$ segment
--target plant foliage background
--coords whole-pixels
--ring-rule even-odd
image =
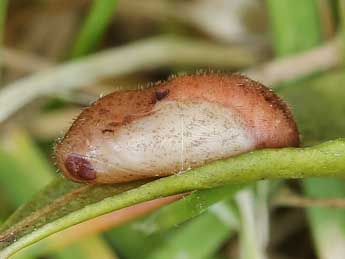
[[[0,258],[106,258],[279,258],[302,258],[343,259],[345,254],[345,186],[343,178],[345,171],[345,137],[345,73],[344,69],[345,45],[345,2],[341,0],[172,0],[149,0],[145,1],[125,0],[45,0],[0,0],[0,80]],[[81,109],[101,95],[114,91],[133,89],[157,80],[166,80],[171,74],[190,73],[201,70],[244,73],[272,87],[290,104],[299,127],[303,143],[303,149],[262,150],[213,163],[184,174],[150,182],[137,182],[119,185],[91,186],[73,183],[62,178],[54,167],[53,149],[56,139],[62,136]],[[129,210],[117,210],[128,206],[177,193],[185,193],[184,198],[172,197],[159,203],[145,203]]]

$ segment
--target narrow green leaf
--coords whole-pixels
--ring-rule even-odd
[[[151,254],[146,258],[159,259],[182,258],[204,258],[213,255],[216,251],[223,243],[227,239],[233,234],[234,223],[236,222],[235,216],[232,213],[232,208],[225,203],[218,203],[210,207],[210,210],[202,214],[198,217],[179,228],[171,235]]]
[[[23,130],[16,128],[12,128],[7,134],[3,134],[0,140],[0,178],[5,180],[0,182],[0,186],[3,191],[11,202],[13,206],[17,207],[30,199],[32,195],[36,193],[40,190],[47,184],[54,179],[54,169],[51,165],[45,158],[27,133]]]
[[[118,3],[118,0],[94,0],[90,10],[89,14],[84,23],[77,38],[71,54],[72,58],[82,56],[88,53],[94,48],[96,47],[113,16],[113,14]]]
[[[141,230],[136,227],[135,222],[129,222],[129,223],[119,226],[111,230],[106,232],[105,235],[110,244],[113,246],[120,256],[122,258],[130,259],[145,258],[152,252],[155,248],[160,246],[168,235],[176,229],[165,232],[160,232],[152,235],[148,235]]]
[[[339,139],[308,148],[289,148],[260,150],[243,154],[239,156],[213,162],[202,167],[191,170],[185,173],[159,179],[145,184],[141,181],[132,183],[102,186],[98,185],[87,185],[75,184],[61,180],[51,185],[30,203],[23,207],[14,214],[5,225],[0,234],[0,256],[6,258],[20,249],[49,235],[73,225],[114,210],[130,206],[142,202],[179,193],[217,187],[232,183],[245,183],[265,179],[283,179],[322,176],[345,176],[345,139]]]
[[[306,209],[311,232],[314,240],[316,250],[319,258],[330,259],[343,258],[345,250],[344,246],[345,242],[345,209],[335,208],[321,208],[316,207]],[[338,198],[345,197],[345,183],[343,179],[330,179],[317,178],[313,179],[309,179],[303,182],[303,190],[308,197],[320,199],[331,198]]]
[[[193,193],[180,200],[166,206],[148,216],[133,223],[136,228],[147,234],[151,234],[167,230],[180,224],[206,211],[209,207],[218,202],[229,198],[247,185],[247,184],[233,184],[207,190],[194,191]]]
[[[0,3],[0,58],[1,58],[2,55],[1,54],[3,42],[3,37],[5,29],[5,23],[7,7],[7,0],[1,0]],[[0,66],[0,85],[2,85],[2,66]],[[1,64],[1,60],[0,60],[0,64]]]
[[[304,1],[296,0],[266,0],[270,18],[272,29],[275,52],[279,56],[283,56],[303,51],[319,44],[320,40],[321,40],[320,25],[318,10],[317,1],[313,0],[302,0]]]

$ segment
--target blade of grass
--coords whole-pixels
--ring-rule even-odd
[[[160,246],[164,241],[166,237],[171,232],[163,233],[157,233],[153,235],[149,235],[137,229],[132,222],[124,225],[120,226],[105,233],[105,236],[110,244],[112,245],[119,254],[121,258],[132,259],[142,258],[146,258],[155,248]]]
[[[3,68],[1,64],[2,64],[1,60],[2,58],[2,54],[3,40],[5,28],[5,23],[7,7],[7,0],[1,0],[0,3],[0,87],[2,84]]]
[[[321,39],[319,14],[318,11],[317,1],[313,0],[306,0],[302,1],[298,0],[282,0],[278,1],[274,0],[266,0],[269,13],[272,30],[275,52],[277,56],[283,56],[297,53],[318,45]]]
[[[158,259],[181,258],[204,258],[213,255],[224,242],[227,239],[234,233],[233,231],[236,226],[236,220],[233,214],[233,209],[226,203],[218,203],[210,207],[210,209],[196,218],[182,226],[166,238],[165,242],[155,249],[147,258]]]
[[[43,157],[28,135],[22,130],[13,128],[4,135],[3,135],[0,141],[1,145],[0,152],[0,177],[7,180],[5,181],[1,181],[0,186],[5,191],[6,195],[10,199],[13,206],[17,207],[30,199],[33,194],[36,193],[52,180],[53,180],[53,169],[47,161]]]
[[[241,222],[240,227],[240,250],[241,258],[247,259],[261,259],[266,258],[265,251],[264,252],[265,247],[261,245],[259,233],[257,233],[258,226],[257,225],[258,223],[256,219],[257,216],[254,209],[256,205],[254,191],[249,189],[250,190],[245,190],[239,193],[236,197],[239,213],[239,217]],[[261,235],[264,233],[260,233]]]
[[[135,228],[148,235],[159,232],[165,231],[173,227],[177,226],[194,217],[199,215],[207,210],[209,207],[218,202],[231,197],[240,190],[247,185],[245,184],[241,184],[235,185],[233,184],[207,190],[195,191],[190,195],[178,201],[168,205],[155,212],[148,216],[133,223]]]
[[[97,44],[101,39],[103,34],[110,23],[118,3],[118,0],[93,0],[91,8],[88,15],[83,24],[72,49],[71,56],[73,58],[79,57],[87,54],[95,48]]]
[[[345,253],[345,210],[343,209],[314,207],[316,208],[307,208],[307,215],[317,252],[320,258],[327,259],[342,259]],[[311,198],[336,198],[345,197],[345,193],[344,189],[345,183],[343,179],[332,179],[316,178],[314,179],[308,179],[303,181],[303,189],[306,195]]]

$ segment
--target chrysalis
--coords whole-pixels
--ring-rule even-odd
[[[264,86],[242,75],[205,74],[181,76],[147,89],[113,93],[101,98],[82,112],[74,122],[62,141],[57,146],[56,153],[57,165],[66,177],[78,182],[101,183],[117,183],[170,175],[203,165],[208,162],[233,156],[252,150],[266,148],[276,148],[299,145],[299,134],[289,108],[276,94]]]

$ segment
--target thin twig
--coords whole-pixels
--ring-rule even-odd
[[[272,86],[276,85],[282,82],[296,79],[314,73],[327,70],[337,66],[340,62],[340,52],[337,39],[322,46],[303,53],[279,59],[269,62],[263,64],[248,70],[242,72],[250,77],[267,85]]]
[[[296,194],[289,193],[289,194],[280,195],[276,198],[274,199],[273,204],[274,206],[285,207],[297,207],[299,208],[318,207],[343,208],[345,208],[345,198],[320,198],[322,199],[315,198],[311,198],[300,196]]]

